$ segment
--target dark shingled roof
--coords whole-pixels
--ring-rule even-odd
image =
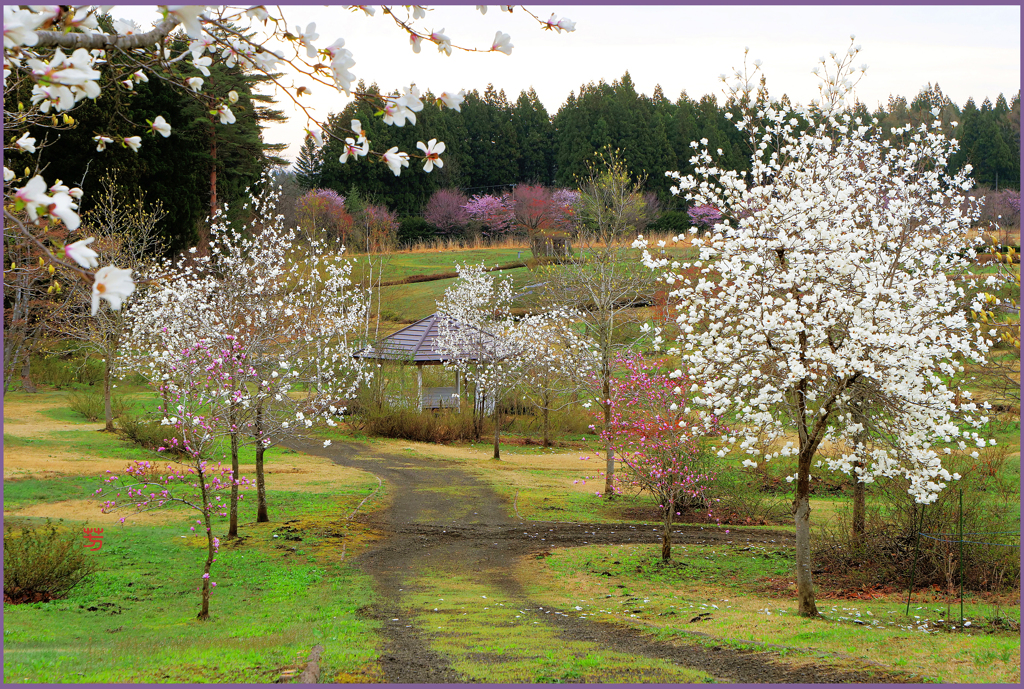
[[[438,314],[435,313],[400,330],[386,337],[375,344],[355,352],[353,356],[361,358],[395,360],[415,364],[442,364],[451,358],[436,351],[435,341],[438,336]],[[488,333],[480,331],[485,338],[493,337]],[[475,358],[471,354],[466,358]]]

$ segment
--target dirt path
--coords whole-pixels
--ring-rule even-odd
[[[618,625],[588,620],[566,611],[556,611],[531,601],[511,572],[519,558],[554,547],[569,547],[577,545],[660,542],[655,525],[592,524],[522,521],[511,513],[511,507],[487,486],[451,462],[385,454],[351,442],[324,448],[309,444],[295,445],[295,449],[329,458],[337,464],[371,471],[387,483],[390,508],[355,517],[387,535],[355,563],[374,578],[380,601],[366,611],[366,615],[381,621],[385,641],[380,661],[386,683],[429,683],[488,682],[488,677],[465,677],[452,668],[447,658],[433,651],[403,600],[403,585],[424,570],[472,577],[491,586],[543,624],[556,629],[559,638],[593,644],[595,652],[608,650],[663,660],[710,674],[719,682],[744,683],[865,683],[913,681],[907,676],[880,670],[836,668],[821,660],[801,666],[785,664],[776,653],[743,651],[726,647],[658,641],[636,631]],[[698,544],[718,541],[785,542],[793,538],[786,533],[735,529],[727,536],[714,531],[683,527],[676,530],[673,542]]]

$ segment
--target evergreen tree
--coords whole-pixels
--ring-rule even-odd
[[[300,150],[294,165],[296,180],[302,190],[307,191],[321,186],[321,175],[323,164],[323,150],[318,147],[312,135],[307,135]]]

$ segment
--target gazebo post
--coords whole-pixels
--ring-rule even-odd
[[[418,397],[419,411],[422,412],[423,408],[423,390],[422,369],[423,363],[417,363],[417,373],[418,393]]]

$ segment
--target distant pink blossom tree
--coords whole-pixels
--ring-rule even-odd
[[[616,491],[630,488],[648,492],[658,501],[663,517],[662,544],[662,561],[671,560],[671,530],[673,518],[683,506],[707,506],[707,491],[714,477],[709,450],[703,445],[702,437],[722,434],[721,420],[710,414],[692,411],[688,406],[689,391],[694,382],[685,374],[674,378],[658,372],[656,366],[637,354],[630,353],[616,357],[616,364],[626,375],[613,382],[611,394],[612,418],[600,436],[614,451],[626,470],[615,476]]]
[[[303,237],[308,241],[319,239],[322,232],[345,245],[350,239],[354,222],[352,217],[345,208],[345,197],[330,189],[314,189],[303,195],[296,203],[295,210]]]
[[[707,231],[713,228],[722,218],[722,212],[717,208],[709,204],[702,204],[689,208],[687,212],[691,222],[697,229],[698,236],[702,236]]]
[[[460,191],[451,189],[440,189],[431,196],[424,208],[423,215],[426,220],[443,234],[454,234],[465,230],[471,220],[471,216],[465,207],[469,202],[469,198]]]
[[[485,195],[474,195],[468,203],[463,206],[472,219],[480,223],[482,235],[494,236],[508,232],[513,227],[515,219],[510,197],[506,195],[498,196],[487,194]]]

